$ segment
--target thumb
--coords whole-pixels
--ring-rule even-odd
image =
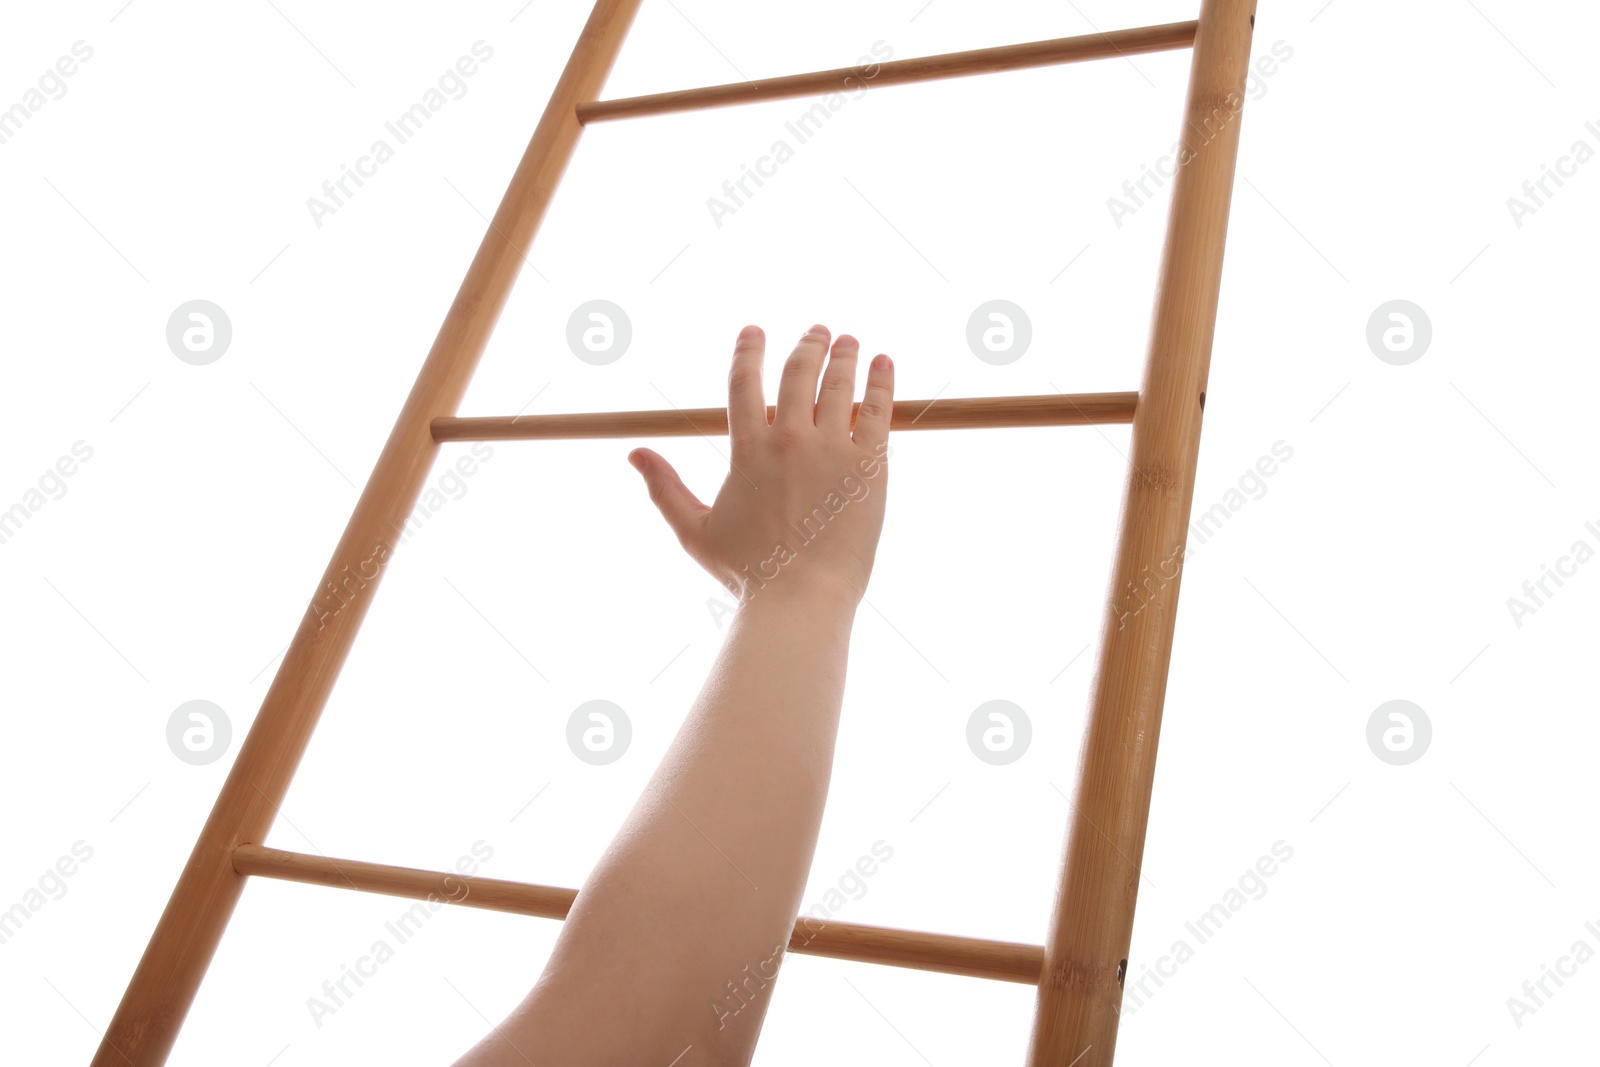
[[[638,448],[629,453],[628,460],[644,478],[651,501],[655,504],[682,545],[688,549],[697,539],[705,518],[711,510],[688,489],[670,463],[658,454],[647,448]]]

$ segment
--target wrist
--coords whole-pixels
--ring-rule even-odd
[[[772,579],[746,582],[740,599],[740,612],[762,611],[769,607],[780,607],[852,617],[862,597],[862,590],[845,577],[820,570],[815,572],[787,571]]]

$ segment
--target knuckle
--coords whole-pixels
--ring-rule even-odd
[[[888,414],[888,406],[881,398],[868,395],[861,403],[858,417],[872,419],[882,418]]]
[[[804,439],[802,435],[796,427],[786,426],[775,426],[772,435],[772,442],[775,448],[781,452],[791,452],[800,447]]]
[[[817,354],[802,349],[796,351],[787,358],[783,370],[783,375],[791,377],[801,375],[812,369],[821,357]]]

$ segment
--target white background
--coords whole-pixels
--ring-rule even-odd
[[[1600,149],[1592,7],[1495,1],[1263,0],[1252,52],[1293,51],[1250,85],[1195,506],[1217,504],[1277,441],[1294,452],[1187,565],[1129,978],[1186,939],[1195,954],[1121,1026],[1118,1063],[1479,1064],[1574,1062],[1591,1052],[1600,963],[1585,964],[1518,1026],[1506,1002],[1600,923],[1592,836],[1597,563],[1586,564],[1518,627],[1506,602],[1600,523],[1592,466],[1594,230],[1600,163],[1585,164],[1518,226],[1505,202],[1582,139]],[[5,1060],[82,1064],[96,1046],[588,10],[578,3],[349,4],[102,2],[8,7],[0,37],[0,107],[10,107],[80,39],[94,54],[0,150],[5,379],[0,509],[20,503],[76,441],[94,451],[0,549],[6,708],[0,906],[44,900],[0,950]],[[811,104],[800,100],[592,127],[585,136],[461,411],[494,414],[720,405],[732,337],[746,321],[766,327],[775,363],[812,320],[896,356],[902,399],[1137,389],[1166,200],[1114,222],[1106,202],[1174,142],[1190,56],[1187,51],[876,91],[850,101],[720,228],[705,205]],[[269,838],[275,847],[440,869],[484,841],[487,876],[578,886],[671,738],[719,646],[718,587],[680,553],[624,459],[630,443],[504,443],[400,551]],[[855,640],[833,787],[807,900],[818,900],[878,840],[895,851],[839,919],[1040,943],[1052,898],[1118,508],[1127,428],[897,434],[888,522]],[[406,908],[405,901],[259,880],[249,885],[171,1059],[173,1064],[447,1063],[525,993],[548,954],[556,923],[465,909],[443,911],[320,1027],[306,1006]],[[763,12],[711,0],[649,0],[603,94],[617,96],[851,64],[882,40],[898,58],[1194,17],[1193,2],[791,4]],[[790,956],[757,1063],[1019,1063],[1034,1009],[1028,987]],[[481,39],[494,57],[336,213],[314,224],[306,204]],[[595,697],[626,708],[635,738],[621,761],[591,768],[565,747],[567,715]],[[1027,709],[1034,741],[1017,763],[990,767],[966,748],[967,716],[997,697]],[[590,366],[566,348],[567,316],[596,297],[626,309],[634,341],[615,364]],[[1026,309],[1034,341],[1016,363],[992,367],[966,347],[967,316],[994,297]],[[235,736],[222,760],[191,767],[167,749],[167,717],[193,698],[225,708]],[[1432,321],[1432,346],[1405,367],[1379,361],[1365,342],[1368,316],[1392,298],[1416,302]],[[166,347],[168,315],[197,297],[226,309],[234,340],[216,363],[189,366]],[[1434,739],[1420,761],[1392,767],[1367,748],[1368,716],[1397,697],[1426,709]],[[1280,840],[1294,853],[1205,945],[1186,930]],[[719,447],[691,437],[657,445],[708,496],[727,468]],[[93,855],[42,899],[28,893],[79,840]]]

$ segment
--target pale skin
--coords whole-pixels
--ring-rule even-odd
[[[664,457],[643,447],[628,454],[668,525],[690,557],[741,598],[719,656],[675,739],[630,814],[586,880],[536,985],[507,1018],[459,1061],[455,1067],[566,1067],[748,1065],[802,901],[830,781],[852,623],[871,571],[884,514],[894,366],[883,354],[870,364],[858,419],[851,421],[860,345],[817,325],[805,334],[784,363],[773,422],[768,425],[762,379],[765,339],[759,327],[746,326],[736,342],[729,379],[730,471],[710,508],[693,496]]]

